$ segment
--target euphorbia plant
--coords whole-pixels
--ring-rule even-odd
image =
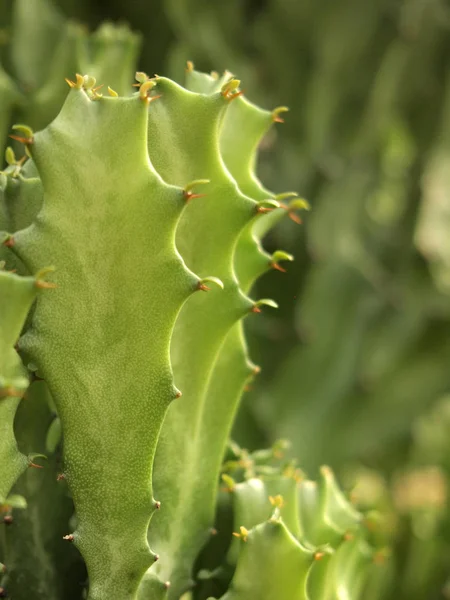
[[[281,250],[269,256],[261,247],[261,237],[282,216],[309,206],[293,193],[274,194],[263,187],[255,173],[256,153],[260,140],[285,109],[265,111],[244,99],[239,81],[230,74],[200,74],[188,63],[185,88],[167,78],[136,73],[137,91],[119,94],[106,80],[79,74],[66,80],[70,90],[57,116],[37,133],[27,125],[15,125],[12,137],[26,148],[20,160],[9,147],[6,153],[8,165],[2,175],[0,210],[4,267],[1,277],[2,293],[0,378],[2,425],[8,433],[0,443],[0,500],[8,526],[0,549],[5,568],[3,593],[15,598],[79,598],[86,587],[89,600],[178,599],[187,591],[201,599],[197,560],[213,529],[223,456],[242,389],[258,370],[247,355],[241,320],[276,304],[268,299],[252,300],[248,294],[255,279],[291,256]],[[287,464],[272,465],[276,450],[249,456],[234,447],[231,463],[246,467],[239,484],[225,472],[225,481],[237,500],[235,532],[242,540],[233,542],[227,555],[219,555],[220,593],[228,600],[284,598],[331,599],[342,587],[359,599],[371,554],[360,514],[350,507],[325,469],[319,492]],[[73,547],[78,549],[87,568],[87,586],[82,579]],[[36,485],[41,472],[54,472],[48,487]],[[74,515],[69,524],[66,491],[73,497]],[[51,288],[38,297],[26,322],[26,314],[40,288]],[[47,466],[37,456],[45,450],[50,460]],[[27,368],[33,381],[26,395]],[[32,472],[32,486],[27,465],[44,468]],[[22,522],[32,524],[32,534],[27,533]],[[46,507],[58,517],[51,521]],[[38,447],[21,452],[33,442]],[[13,348],[23,327],[17,350]],[[40,530],[45,522],[45,541]]]

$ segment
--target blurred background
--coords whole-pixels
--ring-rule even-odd
[[[279,437],[290,439],[297,463],[313,478],[320,464],[331,464],[359,504],[380,507],[392,516],[389,526],[396,582],[388,598],[413,600],[450,598],[450,521],[448,507],[450,463],[450,2],[446,0],[126,0],[54,0],[64,14],[94,28],[106,19],[127,23],[143,37],[135,39],[134,53],[140,52],[140,66],[145,72],[167,74],[182,83],[186,60],[192,60],[198,70],[229,70],[241,79],[246,96],[263,107],[289,106],[284,125],[277,125],[262,143],[258,173],[264,184],[276,193],[295,191],[310,202],[312,209],[300,226],[286,218],[264,243],[269,251],[283,249],[296,257],[285,273],[271,272],[258,285],[254,297],[273,297],[281,307],[246,324],[252,358],[263,370],[244,397],[233,435],[237,442],[251,449],[272,444]]]

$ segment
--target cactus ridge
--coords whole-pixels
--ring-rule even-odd
[[[29,310],[39,291],[39,280],[32,277],[23,278],[0,269],[0,463],[2,467],[0,474],[0,505],[8,504],[8,496],[14,483],[31,462],[29,458],[20,453],[15,438],[13,425],[15,416],[20,400],[24,395],[29,383],[28,375],[14,347],[17,341]]]

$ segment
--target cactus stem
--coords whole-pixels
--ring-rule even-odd
[[[289,108],[285,106],[281,106],[276,108],[272,111],[272,118],[273,122],[278,123],[284,123],[284,119],[279,115],[282,113],[289,111]]]

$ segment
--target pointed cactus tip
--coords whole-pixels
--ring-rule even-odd
[[[21,136],[15,135],[10,135],[9,137],[24,144],[26,147],[32,144],[34,140],[34,133],[32,129],[28,126],[23,124],[16,124],[12,126],[13,130],[18,132],[22,134]]]
[[[224,285],[222,281],[218,278],[213,276],[209,276],[209,277],[204,278],[198,282],[196,290],[206,291],[210,291],[211,289],[212,288],[207,285],[209,284],[213,284],[223,290],[224,289]]]
[[[248,538],[249,532],[244,526],[240,526],[239,532],[233,532],[233,536],[238,538],[242,540],[244,542],[246,542]]]
[[[261,307],[264,306],[268,306],[274,308],[278,308],[278,305],[274,300],[270,299],[261,299],[256,302],[255,302],[250,310],[250,312],[256,313],[260,313],[262,312]]]
[[[289,111],[289,108],[285,106],[281,106],[276,108],[272,111],[272,118],[273,122],[280,123],[284,123],[284,119],[280,116],[281,114]]]
[[[280,208],[280,206],[279,202],[275,199],[268,199],[261,201],[256,204],[256,212],[259,214],[263,214],[268,213],[278,208]]]
[[[6,163],[10,166],[16,165],[17,164],[17,160],[14,151],[12,147],[8,146],[5,151],[5,159]]]
[[[56,267],[47,267],[40,270],[35,276],[35,286],[39,289],[53,289],[58,288],[56,284],[49,282],[45,280],[46,276],[54,272]]]
[[[242,95],[244,91],[238,91],[241,81],[235,78],[232,78],[224,84],[221,89],[221,94],[226,100],[230,101]]]
[[[27,458],[28,458],[28,466],[32,468],[42,469],[45,468],[41,465],[35,463],[35,460],[38,459],[46,460],[48,459],[46,455],[38,453],[33,453],[35,454],[29,454]]]
[[[293,261],[294,257],[290,254],[286,252],[280,250],[275,252],[274,252],[269,262],[269,266],[274,269],[284,273],[286,272],[286,269],[279,264],[280,261]]]
[[[148,79],[142,83],[139,88],[139,95],[142,100],[148,103],[160,97],[161,96],[155,96],[151,97],[150,94],[154,87],[157,85],[155,81]]]
[[[205,196],[207,194],[199,194],[193,192],[194,188],[200,185],[206,185],[210,183],[210,179],[198,179],[190,182],[184,187],[183,192],[184,198],[186,203],[195,198],[200,198]]]
[[[236,486],[236,482],[233,478],[226,474],[221,474],[221,478],[223,482],[226,486],[226,488],[224,488],[224,491],[231,492],[233,492]]]

